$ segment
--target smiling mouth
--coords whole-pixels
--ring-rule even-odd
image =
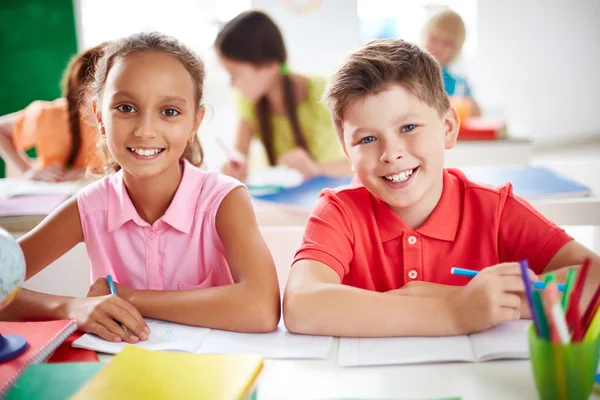
[[[161,153],[166,149],[162,148],[157,148],[149,149],[137,148],[130,147],[126,148],[131,152],[134,153],[139,156],[146,157],[151,157]]]
[[[388,181],[396,183],[401,182],[407,181],[412,175],[414,173],[418,170],[419,167],[415,167],[417,168],[405,170],[399,173],[383,176],[382,178]]]

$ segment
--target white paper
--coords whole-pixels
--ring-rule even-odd
[[[84,185],[80,182],[63,182],[53,183],[30,180],[22,179],[7,178],[5,179],[0,179],[0,198],[7,198],[15,196],[36,195],[52,195],[56,194],[73,195]]]
[[[148,340],[132,344],[122,342],[117,343],[106,341],[95,335],[89,334],[84,335],[73,343],[73,347],[84,348],[104,353],[117,354],[129,345],[151,350],[177,351],[193,353],[198,349],[209,333],[210,329],[206,328],[190,326],[164,321],[147,319],[147,324],[151,331]]]
[[[329,336],[300,335],[291,333],[286,330],[284,325],[281,321],[276,331],[268,333],[244,333],[225,331],[212,329],[196,353],[245,354],[257,354],[267,358],[308,359],[323,359],[328,356],[333,338]]]
[[[489,330],[482,332],[469,335],[470,339],[476,359],[480,361],[484,361],[496,359],[525,359],[529,358],[529,354],[527,336],[527,330],[532,321],[527,320],[518,320],[503,323]]]
[[[410,337],[388,338],[340,338],[338,364],[345,367],[387,365],[463,361],[473,361],[474,356],[467,336],[453,336],[451,337]]]

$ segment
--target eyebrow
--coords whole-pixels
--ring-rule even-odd
[[[160,98],[161,101],[166,102],[173,102],[185,104],[188,102],[185,98],[178,96],[172,95],[170,96],[164,96]],[[115,93],[114,93],[113,97],[120,96],[127,97],[133,99],[137,98],[131,93],[126,91],[119,91]]]
[[[396,125],[406,121],[410,119],[418,117],[419,116],[415,113],[407,113],[409,114],[404,114],[399,116],[393,120],[393,125]],[[352,137],[356,137],[364,133],[373,133],[377,131],[377,129],[375,129],[368,127],[360,127],[353,130],[351,135]]]

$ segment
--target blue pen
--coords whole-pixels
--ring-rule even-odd
[[[474,277],[477,275],[478,271],[467,269],[455,267],[451,268],[451,274],[469,277]],[[533,283],[533,287],[536,289],[545,289],[546,287],[546,283],[542,281],[537,281]],[[557,287],[560,292],[564,291],[565,284],[558,284]]]
[[[110,274],[106,277],[110,292],[114,295],[117,295],[116,288],[112,277]],[[123,324],[119,323],[119,325],[123,328],[125,332],[129,332],[128,331]]]
[[[117,294],[113,279],[111,275],[107,275],[107,277],[106,277],[111,294],[116,295],[118,295]]]

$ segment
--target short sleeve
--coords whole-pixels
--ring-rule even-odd
[[[12,134],[15,145],[25,150],[35,147],[37,143],[37,133],[40,132],[39,123],[42,119],[44,112],[43,101],[35,101],[17,114]]]
[[[255,115],[254,104],[249,100],[242,95],[239,91],[235,90],[233,95],[234,97],[234,104],[240,120],[248,122],[254,124],[256,119]]]
[[[501,262],[512,262],[527,259],[530,268],[537,274],[541,274],[552,258],[562,247],[573,239],[561,228],[546,218],[526,201],[518,196],[513,195],[511,186],[509,186],[508,192],[500,218],[499,233],[499,253]]]
[[[301,247],[295,255],[294,262],[305,259],[315,260],[329,266],[339,275],[341,280],[349,273],[350,265],[353,255],[353,238],[352,227],[349,216],[342,202],[329,190],[325,190],[320,196],[307,224]]]

